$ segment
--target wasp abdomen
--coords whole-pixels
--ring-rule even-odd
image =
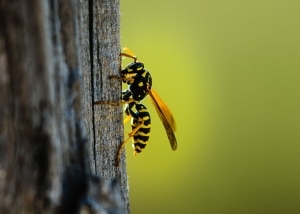
[[[139,128],[138,129],[133,136],[133,140],[134,154],[140,153],[146,146],[146,145],[149,140],[150,133],[151,123],[150,115],[147,109],[143,104],[139,104],[135,103],[136,104],[132,104],[129,108],[130,113],[133,118],[131,123],[132,127],[133,130],[137,128]],[[136,109],[136,112],[133,112],[132,108],[133,108],[134,105]]]

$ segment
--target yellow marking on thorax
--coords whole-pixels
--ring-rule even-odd
[[[140,76],[146,77],[147,71],[143,71],[145,72]]]
[[[140,112],[148,112],[147,109],[142,109],[140,110],[138,111]]]

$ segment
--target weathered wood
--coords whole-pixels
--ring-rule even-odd
[[[58,124],[63,123],[64,116],[60,119],[56,117],[62,103],[56,100],[54,71],[52,49],[50,37],[50,26],[47,17],[49,13],[48,5],[41,1],[34,1],[26,2],[18,1],[1,1],[0,21],[1,31],[0,36],[1,80],[0,89],[1,123],[0,128],[1,138],[1,166],[5,174],[1,180],[1,198],[0,213],[38,212],[48,213],[54,210],[53,201],[59,202],[60,191],[59,178],[65,164],[58,152],[63,151],[60,147],[63,137],[59,133]],[[63,135],[67,138],[67,132]]]
[[[108,78],[112,75],[119,75],[120,69],[120,43],[119,0],[92,0],[81,2],[83,10],[81,15],[81,28],[82,38],[81,36],[83,66],[85,93],[85,103],[86,124],[88,135],[90,164],[93,172],[102,178],[110,182],[116,179],[117,184],[119,185],[122,192],[123,205],[129,214],[129,203],[125,157],[124,152],[122,156],[122,161],[119,167],[115,167],[115,161],[117,150],[123,139],[123,126],[122,107],[105,104],[101,105],[91,105],[97,100],[117,102],[121,100],[121,81]]]
[[[93,157],[98,157],[97,151],[109,155],[108,160],[96,161],[93,170],[104,179],[91,175],[86,149],[86,145],[98,145],[99,139],[94,128],[92,134],[84,131],[84,124],[102,124],[102,120],[98,121],[96,117],[97,113],[92,113],[94,119],[83,121],[83,86],[82,66],[87,73],[86,65],[93,65],[83,51],[80,56],[80,46],[85,36],[86,41],[94,37],[82,33],[80,38],[81,27],[85,26],[85,19],[78,15],[86,13],[89,21],[97,12],[89,13],[93,7],[90,0],[86,9],[84,0],[80,5],[77,0],[67,0],[63,1],[55,0],[44,1],[34,0],[25,1],[19,0],[0,0],[0,172],[0,213],[98,213],[102,212],[117,213],[126,213],[125,202],[127,190],[127,186],[125,166],[121,168],[111,168],[109,163],[114,155],[110,148],[103,147],[95,152]],[[111,58],[107,58],[107,51],[106,40],[103,44],[99,42],[97,60],[102,63],[101,71],[103,80],[107,70],[115,74],[119,70],[103,62],[112,61],[118,69],[118,48],[112,48]],[[119,134],[111,126],[111,140],[115,148],[119,142],[122,129],[121,108],[111,109],[109,114],[100,113],[100,115],[109,115],[109,119],[119,121],[119,125],[115,125]],[[94,99],[93,94],[99,95],[93,81],[86,93]],[[120,99],[120,88],[113,92],[106,98]],[[118,14],[111,20],[116,30],[117,34],[119,33]],[[92,66],[90,70],[91,81],[97,79],[96,69]],[[93,55],[94,45],[89,48],[88,54]],[[123,196],[120,199],[120,189],[125,185]],[[95,111],[91,99],[88,105]],[[121,87],[119,82],[115,82],[114,87]],[[88,21],[88,33],[92,24]],[[119,42],[113,40],[114,45],[119,46]],[[115,173],[108,172],[104,170],[111,170]],[[116,8],[119,2],[114,2]],[[91,139],[92,144],[86,144]],[[105,142],[110,141],[107,136]],[[97,62],[92,58],[91,62]],[[118,182],[109,182],[114,180]]]

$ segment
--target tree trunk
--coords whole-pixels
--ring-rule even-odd
[[[38,0],[0,0],[0,190],[0,213],[128,213],[128,205],[126,171],[124,163],[118,168],[112,166],[117,147],[122,139],[122,121],[121,107],[100,106],[94,107],[91,102],[96,99],[120,100],[121,82],[109,82],[108,75],[118,75],[119,53],[119,3],[112,1],[103,2],[83,1],[79,4],[76,0],[46,0],[42,1]],[[115,31],[114,37],[104,35]],[[87,124],[87,133],[83,128]],[[102,177],[93,176],[93,172]],[[83,102],[86,110],[84,115]]]

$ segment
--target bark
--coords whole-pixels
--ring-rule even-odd
[[[120,82],[110,83],[106,77],[112,73],[116,75],[118,71],[119,35],[119,16],[118,12],[108,21],[106,15],[103,20],[94,16],[98,13],[103,14],[118,10],[118,2],[108,1],[108,3],[101,2],[68,0],[63,1],[55,0],[31,0],[27,1],[17,0],[0,0],[0,138],[0,213],[127,213],[128,205],[126,171],[124,162],[119,168],[112,167],[112,161],[115,155],[117,146],[122,139],[120,132],[122,128],[120,107],[94,107],[91,102],[97,98],[120,100]],[[115,35],[113,40],[108,36],[104,37],[105,32],[114,31]],[[94,127],[101,124],[106,128],[103,134]],[[104,26],[95,31],[90,26],[99,26]],[[89,129],[85,133],[85,123]],[[113,91],[109,87],[115,87]],[[119,194],[122,187],[122,195]],[[114,10],[109,9],[114,6]]]

